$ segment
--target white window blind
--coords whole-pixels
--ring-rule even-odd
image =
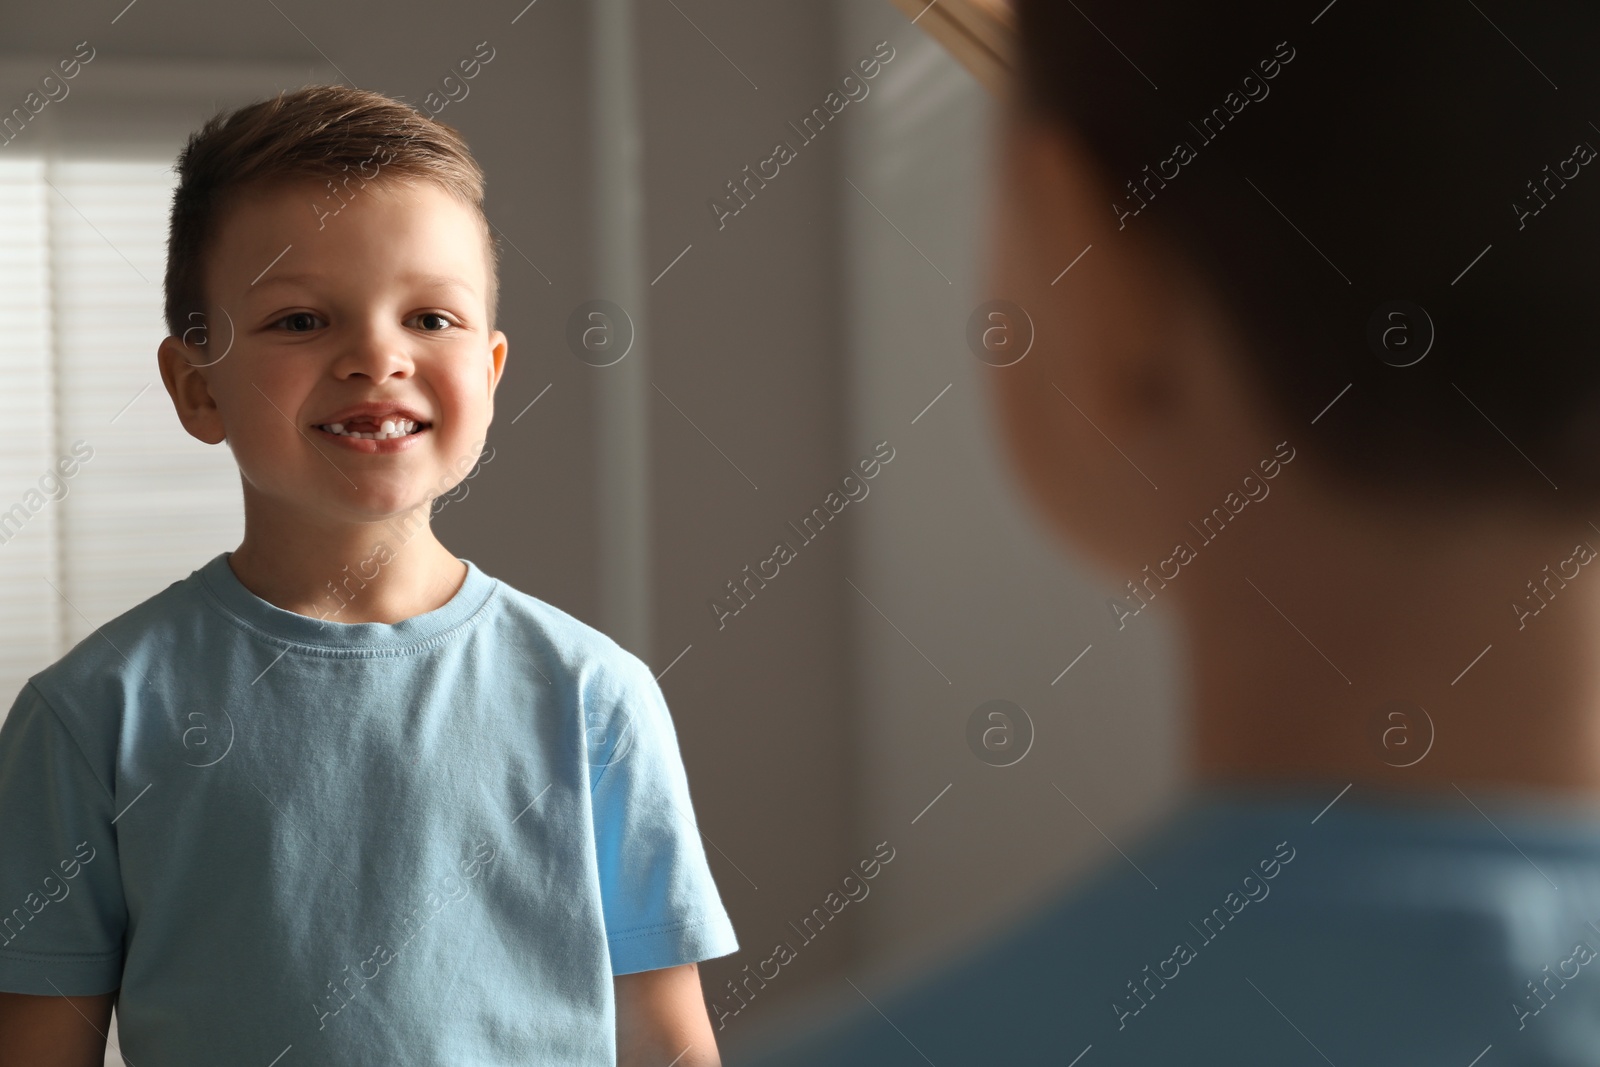
[[[0,446],[0,570],[6,594],[0,602],[0,689],[10,702],[25,681],[99,626],[239,542],[243,528],[240,480],[225,446],[206,446],[183,432],[159,376],[154,351],[166,333],[161,314],[167,216],[174,183],[171,164],[181,144],[154,140],[142,153],[119,149],[97,159],[93,145],[73,145],[70,153],[0,154],[0,290],[12,295],[13,328],[0,334],[0,409],[8,427]]]
[[[11,510],[52,462],[55,435],[48,241],[43,160],[0,155],[0,292],[8,295],[9,328],[0,331],[0,420],[6,429],[0,436],[0,509]],[[14,518],[0,511],[0,536],[10,537],[0,548],[0,682],[6,708],[27,676],[46,664],[61,641],[60,615],[42,595],[54,596],[44,578],[59,581],[57,546],[59,512],[46,506],[12,537]]]

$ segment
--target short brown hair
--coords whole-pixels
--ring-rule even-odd
[[[381,93],[337,85],[307,85],[211,118],[189,138],[175,165],[179,180],[172,203],[165,282],[165,319],[170,335],[179,336],[195,325],[192,315],[205,312],[204,267],[222,215],[242,189],[304,178],[328,178],[330,191],[358,190],[369,182],[430,181],[472,208],[482,223],[486,247],[488,328],[493,329],[498,303],[498,247],[483,207],[485,177],[459,131]]]

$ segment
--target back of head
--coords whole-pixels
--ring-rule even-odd
[[[206,314],[205,263],[224,215],[256,191],[279,183],[312,179],[327,182],[322,203],[308,202],[308,211],[333,215],[366,185],[425,181],[437,185],[474,210],[482,224],[486,248],[488,329],[494,329],[498,296],[498,252],[483,208],[485,176],[458,131],[389,96],[341,85],[309,85],[214,117],[189,138],[175,165],[179,180],[172,206],[165,285],[165,318],[170,335],[181,336]]]
[[[1596,99],[1600,6],[1568,0],[1524,5],[1347,0],[1287,6],[1262,0],[1079,5],[1050,0],[1017,0],[1026,103],[1035,115],[1072,126],[1093,153],[1105,178],[1108,216],[1173,247],[1215,291],[1248,344],[1241,357],[1284,415],[1309,421],[1350,386],[1314,429],[1324,467],[1367,493],[1414,502],[1508,505],[1575,516],[1600,499],[1600,363],[1591,352],[1592,257],[1600,230],[1600,131],[1584,109]]]

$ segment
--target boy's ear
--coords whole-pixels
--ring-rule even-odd
[[[1039,399],[1030,410],[1039,432],[1055,438],[1060,422],[1057,404],[1067,392],[1091,422],[1117,441],[1136,440],[1150,428],[1170,425],[1185,377],[1178,336],[1192,324],[1183,316],[1186,278],[1165,243],[1128,225],[1116,216],[1114,186],[1081,137],[1057,122],[1019,118],[1006,127],[1008,194],[1021,207],[1006,213],[1010,241],[990,254],[1020,256],[1028,274],[1020,278],[1016,269],[992,272],[1013,281],[1014,293],[1000,293],[1030,309],[1037,334],[1036,352],[995,379],[1011,390],[1025,389]]]
[[[175,410],[185,430],[197,439],[209,444],[221,443],[225,438],[225,430],[216,404],[210,393],[200,361],[182,339],[168,335],[158,347],[158,362],[163,382],[174,404]]]
[[[503,374],[504,365],[508,350],[508,339],[503,331],[495,330],[489,338],[490,343],[491,367],[489,373],[489,394],[491,399]]]

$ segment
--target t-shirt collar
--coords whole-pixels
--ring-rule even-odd
[[[391,652],[435,643],[473,618],[487,602],[497,583],[469,560],[462,560],[467,569],[465,580],[449,601],[433,610],[395,623],[369,622],[336,622],[334,592],[329,590],[329,618],[321,619],[282,609],[256,595],[241,583],[228,564],[229,551],[216,556],[197,571],[204,589],[224,612],[245,626],[282,641],[332,650],[382,650]],[[359,596],[361,581],[359,576],[354,579],[354,596]]]

